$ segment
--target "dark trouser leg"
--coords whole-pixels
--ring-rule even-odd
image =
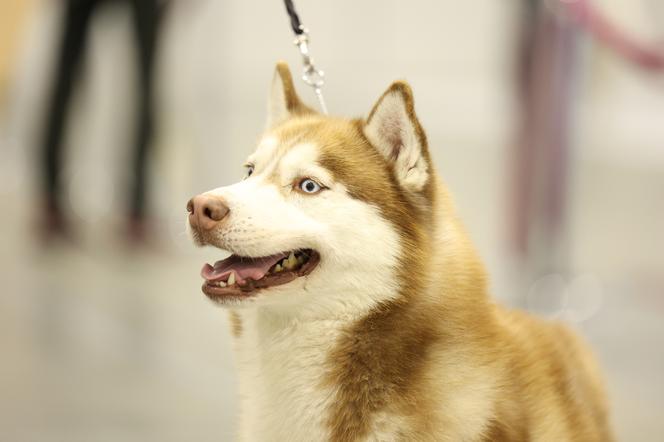
[[[138,62],[138,76],[139,74],[137,101],[138,108],[136,126],[134,160],[130,199],[130,216],[134,219],[140,219],[144,217],[146,209],[146,201],[148,193],[147,162],[148,153],[152,142],[154,126],[153,98],[153,82],[154,66],[159,20],[159,9],[156,0],[130,0],[133,14]]]
[[[81,62],[81,57],[84,51],[90,17],[98,1],[67,0],[65,7],[62,35],[53,84],[43,142],[42,151],[43,192],[49,209],[56,213],[60,212],[61,187],[60,176],[63,132],[66,126],[69,103],[73,87]]]

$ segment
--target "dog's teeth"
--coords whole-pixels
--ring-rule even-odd
[[[297,261],[298,265],[302,265],[305,261],[305,259],[302,255],[298,256]]]
[[[285,267],[289,270],[293,269],[297,264],[297,260],[292,252],[291,253],[285,265]]]
[[[282,268],[281,264],[277,264],[274,269],[274,272],[277,273],[282,271],[283,270],[283,266]]]
[[[226,287],[226,283],[223,281],[218,281],[217,284],[220,287]]]
[[[235,284],[235,274],[232,272],[229,277],[227,283],[228,281],[228,285],[231,286]]]

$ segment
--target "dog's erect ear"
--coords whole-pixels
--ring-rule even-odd
[[[414,111],[414,102],[411,88],[407,83],[399,81],[392,84],[380,98],[367,118],[364,128],[365,135],[372,144],[393,166],[397,178],[402,186],[409,191],[417,192],[422,190],[428,180],[429,174],[429,157],[426,138]]]
[[[267,128],[271,127],[293,116],[315,112],[302,103],[298,96],[294,86],[291,73],[287,63],[281,61],[277,63],[272,83],[268,106],[268,117]]]

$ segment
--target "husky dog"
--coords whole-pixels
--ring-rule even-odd
[[[203,267],[203,293],[230,312],[241,398],[240,441],[564,441],[612,441],[600,374],[588,350],[567,328],[494,305],[488,294],[485,272],[456,215],[452,199],[436,173],[427,146],[426,136],[416,117],[411,89],[405,82],[396,82],[380,97],[366,119],[346,119],[320,115],[299,101],[287,65],[277,64],[270,98],[268,127],[255,152],[247,158],[245,179],[234,185],[218,188],[194,197],[187,205],[190,229],[194,242],[232,252],[231,257]]]

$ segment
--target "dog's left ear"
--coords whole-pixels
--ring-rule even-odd
[[[415,114],[412,90],[407,83],[399,81],[392,84],[380,98],[367,118],[364,128],[364,134],[381,155],[393,166],[396,176],[402,187],[413,192],[418,192],[423,189],[429,178],[429,158],[426,137]]]
[[[303,115],[315,112],[310,108],[302,103],[297,93],[293,82],[291,73],[287,63],[280,61],[276,66],[273,78],[268,106],[268,116],[267,127],[269,128],[286,120],[294,116]]]

